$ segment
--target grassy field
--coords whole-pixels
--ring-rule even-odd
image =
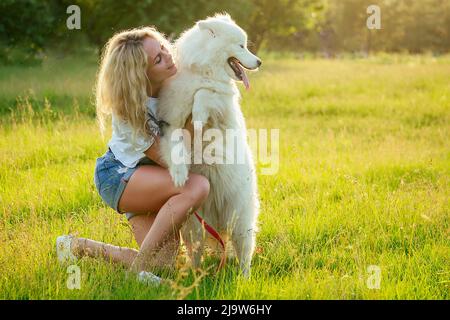
[[[251,75],[252,89],[243,93],[242,108],[249,128],[280,128],[280,166],[277,175],[259,175],[258,182],[261,200],[260,229],[257,239],[259,248],[254,258],[252,278],[247,282],[238,276],[235,261],[217,275],[188,271],[180,260],[180,272],[168,275],[173,281],[172,285],[156,289],[125,279],[125,268],[86,257],[77,263],[81,271],[81,289],[69,290],[66,285],[68,274],[66,268],[57,264],[54,242],[57,235],[70,233],[122,246],[137,247],[126,219],[104,206],[92,183],[95,159],[105,152],[108,137],[101,138],[95,122],[91,95],[96,69],[95,57],[49,59],[41,67],[0,67],[0,299],[450,299],[450,225],[449,221],[450,117],[450,57],[378,56],[370,59],[318,60],[266,57],[259,73]],[[372,274],[367,270],[373,264],[381,271],[380,289],[371,289],[366,285]],[[215,268],[218,260],[210,256],[203,266]]]

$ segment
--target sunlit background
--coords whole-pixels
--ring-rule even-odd
[[[262,49],[277,51],[291,51],[300,55],[309,53],[330,57],[334,57],[344,53],[355,53],[365,55],[375,52],[427,53],[440,54],[450,50],[450,1],[446,0],[305,0],[244,0],[222,1],[200,0],[145,0],[141,1],[127,0],[45,0],[41,1],[23,0],[2,0],[0,4],[0,61],[4,63],[16,63],[24,61],[40,60],[48,50],[57,50],[63,55],[85,48],[100,50],[108,38],[116,31],[142,25],[153,25],[170,37],[175,38],[185,29],[191,26],[197,20],[220,11],[226,11],[248,32],[252,50],[256,52]],[[66,21],[69,16],[65,10],[71,5],[78,5],[81,10],[81,30],[67,30]],[[381,11],[381,29],[369,30],[365,24],[368,17],[367,8],[371,5],[377,5]]]
[[[450,185],[450,34],[450,0],[244,0],[222,1],[200,0],[69,0],[0,0],[0,299],[450,299],[450,215],[449,211]],[[69,233],[122,246],[138,248],[127,221],[103,203],[95,188],[93,180],[95,160],[105,152],[109,136],[101,137],[95,118],[93,91],[100,53],[107,39],[117,31],[143,25],[153,25],[173,39],[200,19],[225,10],[248,33],[250,49],[263,59],[263,65],[257,73],[249,73],[252,89],[246,92],[238,83],[242,96],[241,105],[248,129],[279,129],[279,171],[274,175],[260,174],[265,164],[257,161],[258,185],[261,200],[260,227],[251,280],[243,281],[237,274],[237,263],[233,261],[218,275],[200,273],[189,269],[184,256],[180,256],[177,273],[160,275],[172,279],[172,286],[156,290],[126,279],[124,268],[107,262],[85,258],[78,262],[81,272],[81,289],[71,290],[67,285],[67,268],[56,263],[55,242],[56,236]],[[68,29],[69,5],[80,7],[80,29]],[[380,9],[380,28],[368,28],[368,9],[373,4]],[[218,258],[208,255],[203,263],[204,270],[216,270]]]

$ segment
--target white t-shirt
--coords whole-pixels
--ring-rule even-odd
[[[134,168],[140,160],[147,156],[143,153],[154,143],[154,137],[144,137],[136,134],[136,136],[134,144],[132,139],[133,135],[133,131],[130,125],[126,122],[117,118],[112,114],[112,136],[108,144],[116,159],[120,161],[125,167]],[[147,103],[148,112],[152,114],[156,118],[156,111],[158,99],[157,98],[149,97]],[[158,134],[158,129],[153,121],[149,126],[153,133]]]

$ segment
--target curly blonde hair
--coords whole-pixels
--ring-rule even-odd
[[[143,41],[147,36],[158,41],[163,45],[173,54],[173,48],[171,44],[162,33],[158,32],[156,28],[147,26],[123,31],[115,34],[109,39],[104,48],[102,55],[95,88],[96,106],[97,119],[102,136],[104,135],[105,125],[110,115],[114,114],[117,117],[129,123],[134,133],[133,139],[139,134],[147,138],[151,132],[148,128],[148,119],[146,103],[148,98],[147,93],[147,86],[151,86],[150,81],[147,76],[146,72],[148,65],[148,58],[143,46]]]

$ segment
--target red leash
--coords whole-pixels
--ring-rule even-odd
[[[222,268],[224,267],[226,260],[226,256],[225,245],[223,241],[218,232],[203,219],[198,215],[197,211],[193,212],[199,221],[212,236],[221,244],[223,251],[221,259],[221,261],[218,267],[217,272]]]

